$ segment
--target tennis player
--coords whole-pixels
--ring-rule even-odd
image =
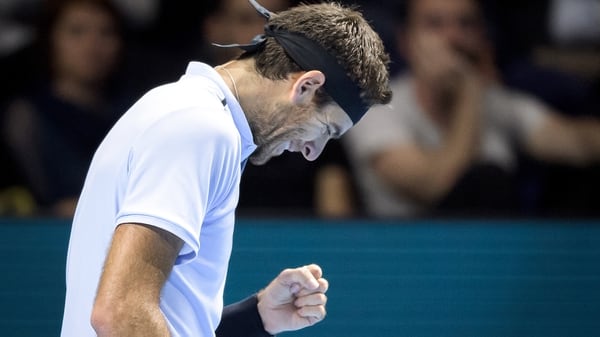
[[[364,115],[371,105],[388,102],[391,98],[387,69],[388,57],[378,36],[358,12],[336,4],[303,5],[275,14],[250,1],[267,20],[264,34],[243,47],[246,51],[240,58],[214,68],[192,61],[180,80],[151,90],[130,108],[113,127],[95,153],[78,204],[72,227],[67,263],[67,285],[62,337],[113,336],[216,336],[259,336],[267,336],[312,325],[324,319],[328,284],[318,264],[285,270],[264,289],[240,303],[223,308],[223,293],[232,244],[235,208],[238,200],[240,176],[247,159],[258,165],[285,151],[301,152],[307,160],[315,160],[329,139],[343,134]]]

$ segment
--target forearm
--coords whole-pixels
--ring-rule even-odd
[[[92,316],[91,324],[99,337],[119,337],[123,336],[132,337],[167,337],[171,336],[166,320],[157,306],[153,307],[141,305],[135,305],[129,309],[123,308],[119,309],[115,308],[100,308],[100,306],[95,306]]]
[[[476,79],[469,79],[464,82],[461,89],[456,95],[456,99],[451,107],[446,107],[452,110],[451,114],[455,117],[451,120],[449,129],[445,138],[445,145],[442,149],[445,158],[451,158],[459,165],[470,162],[474,155],[477,149],[480,130],[482,103],[482,90],[480,82]]]
[[[543,125],[532,134],[527,144],[527,147],[531,154],[540,159],[548,161],[569,163],[569,164],[582,166],[587,164],[600,162],[600,120],[592,118],[566,118],[557,114],[548,114]]]
[[[416,202],[427,205],[434,204],[448,193],[463,173],[468,162],[461,161],[461,156],[453,157],[441,151],[427,151],[413,145],[404,146],[383,151],[377,155],[373,162],[374,170],[385,185],[389,186],[403,196],[411,199]]]
[[[422,202],[433,203],[445,196],[472,163],[479,147],[480,121],[482,106],[482,93],[479,81],[474,78],[464,80],[451,105],[443,108],[450,110],[452,118],[445,134],[442,138],[440,148],[428,151],[427,155],[429,159],[427,164],[422,171],[421,179],[415,179],[414,196]]]
[[[593,162],[596,163],[600,162],[600,120],[593,118],[586,118],[576,122],[577,128],[576,134],[579,139],[579,145],[581,146],[583,154],[583,161],[587,163]]]
[[[403,196],[411,199],[416,202],[427,205],[434,204],[447,194],[461,176],[470,162],[470,156],[466,156],[460,152],[460,146],[455,150],[450,146],[450,151],[438,150],[427,150],[416,144],[411,144],[388,149],[378,153],[372,160],[373,169],[382,182]]]

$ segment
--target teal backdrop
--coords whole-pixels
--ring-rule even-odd
[[[391,337],[470,337],[536,337],[600,337],[600,220],[450,220],[381,222],[361,220],[327,222],[309,219],[240,219],[237,225],[225,300],[228,304],[264,287],[281,269],[315,262],[321,265],[330,284],[327,319],[312,328],[281,334],[290,337],[362,337],[366,336]],[[2,219],[0,223],[0,260],[2,275],[0,282],[0,336],[59,336],[64,290],[64,268],[70,224],[64,221]]]

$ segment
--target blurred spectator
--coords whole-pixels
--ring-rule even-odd
[[[27,65],[34,64],[31,49],[35,36],[35,18],[40,0],[29,0],[25,1],[9,0],[0,2],[0,75],[4,80],[0,82],[0,104],[4,104],[6,100],[16,93],[21,90],[24,84],[30,81],[35,72],[25,67]]]
[[[493,61],[493,49],[485,32],[485,24],[479,2],[472,0],[416,0],[407,2],[405,30],[398,33],[398,44],[410,67],[409,72],[392,82],[394,97],[390,106],[374,108],[345,138],[368,214],[381,217],[429,214],[433,211],[463,215],[517,211],[519,199],[516,173],[519,150],[542,161],[559,162],[581,167],[600,161],[600,121],[596,119],[566,117],[535,98],[509,89],[500,84],[500,77]]]
[[[24,84],[31,80],[32,75],[36,73],[32,68],[24,65],[33,64],[32,58],[31,47],[35,34],[35,30],[33,26],[34,9],[40,0],[21,1],[17,0],[7,0],[0,2],[0,78],[4,79],[0,83],[0,113],[4,111],[7,101],[22,90]],[[10,156],[5,143],[0,140],[0,160],[3,164],[0,169],[0,215],[10,214],[17,215],[30,213],[33,206],[30,194],[20,186],[21,182],[19,173]],[[2,119],[0,114],[0,123]]]
[[[346,169],[349,165],[343,148],[338,140],[330,140],[326,148],[315,162],[308,162],[296,153],[285,153],[278,157],[273,158],[266,164],[259,167],[248,164],[242,176],[238,209],[239,214],[243,216],[314,216],[330,218],[350,217],[358,214],[358,201],[353,186],[350,182],[352,178],[351,173]]]
[[[202,59],[194,56],[198,51],[198,37],[200,33],[199,23],[208,6],[207,1],[189,0],[179,0],[175,1],[163,0],[113,0],[116,6],[122,10],[127,24],[126,48],[123,55],[119,79],[122,86],[127,88],[133,96],[138,97],[154,87],[177,80],[185,70],[191,59]]]
[[[27,188],[33,195],[38,213],[64,217],[72,216],[77,196],[80,192],[91,157],[102,138],[127,104],[125,96],[121,99],[122,90],[116,90],[111,78],[117,68],[122,45],[121,22],[119,14],[109,0],[55,0],[47,2],[39,30],[40,51],[36,56],[38,63],[48,62],[47,73],[39,84],[32,85],[32,89],[24,93],[10,103],[5,113],[2,134],[13,158],[24,176]]]
[[[599,0],[567,0],[537,1],[503,0],[480,1],[484,8],[488,32],[494,43],[496,60],[503,83],[506,87],[531,94],[561,113],[571,116],[600,116],[600,53],[598,41],[594,41],[592,30],[585,33],[590,27],[589,23],[599,12],[593,8],[600,4]],[[518,176],[522,213],[528,215],[600,215],[600,209],[594,199],[598,194],[592,190],[600,183],[600,173],[596,167],[581,168],[555,162],[550,164],[525,155],[520,157]],[[558,39],[555,27],[559,16],[563,27],[570,31],[570,38]],[[579,17],[571,13],[587,10],[588,13]]]
[[[28,16],[29,18],[33,12],[32,7],[37,4],[39,0],[18,1],[14,0],[5,0],[0,3],[0,58],[15,51],[29,43],[33,37],[34,33],[30,23],[26,21]]]
[[[258,14],[247,0],[221,0],[219,1],[208,1],[210,5],[202,23],[202,47],[204,51],[205,62],[214,65],[222,64],[240,55],[242,50],[231,48],[220,48],[212,45],[212,43],[225,44],[223,45],[238,43],[240,44],[249,43],[255,36],[264,32],[263,28],[266,23],[264,17]],[[286,9],[296,3],[292,0],[260,0],[261,5],[275,13]]]
[[[549,15],[549,28],[551,37],[558,45],[600,45],[600,1],[596,0],[552,0]]]
[[[141,31],[147,29],[158,20],[161,0],[119,0],[117,1],[113,1],[114,5],[118,8],[123,15],[125,21],[128,24],[129,28],[135,31]]]
[[[502,75],[503,82],[509,87],[533,94],[554,108],[566,113],[589,114],[598,111],[593,106],[598,103],[598,97],[594,90],[594,82],[600,73],[600,56],[589,49],[594,47],[592,39],[580,39],[577,44],[573,38],[569,44],[560,44],[553,30],[558,17],[563,15],[563,8],[567,13],[572,12],[571,8],[579,8],[583,2],[588,4],[588,0],[578,1],[560,1],[485,0],[480,2],[483,6],[487,21],[487,29],[495,47],[494,52],[497,64]],[[578,31],[584,24],[577,22],[564,25]],[[598,0],[590,0],[598,4]],[[586,17],[593,17],[592,13]]]

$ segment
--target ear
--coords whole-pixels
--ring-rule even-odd
[[[292,102],[296,104],[307,104],[312,101],[314,96],[316,92],[325,82],[325,78],[324,74],[320,71],[312,70],[307,72],[303,73],[294,82],[292,86],[291,97]]]

